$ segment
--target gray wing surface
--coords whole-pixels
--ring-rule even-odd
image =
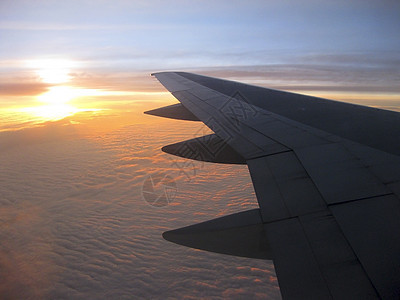
[[[165,239],[196,248],[229,254],[273,260],[283,299],[400,299],[400,114],[387,111],[296,94],[256,87],[239,83],[189,73],[173,72],[162,72],[153,75],[180,101],[179,112],[186,111],[181,119],[200,120],[216,134],[203,139],[191,140],[182,147],[180,142],[168,147],[166,152],[194,159],[212,161],[226,163],[247,163],[259,205],[259,210],[246,212],[164,233]],[[171,117],[171,107],[165,111],[165,117]],[[147,113],[163,116],[162,108],[155,113]],[[185,154],[179,153],[185,147]]]

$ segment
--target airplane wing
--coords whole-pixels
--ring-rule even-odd
[[[167,146],[162,149],[168,153],[192,159],[223,163],[247,164],[260,208],[163,233],[165,239],[187,246],[227,254],[273,260],[283,299],[399,299],[400,295],[400,117],[399,113],[259,87],[184,72],[162,72],[153,74],[181,103],[147,112],[153,115],[204,122],[215,134]]]

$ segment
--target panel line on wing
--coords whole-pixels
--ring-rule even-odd
[[[235,130],[232,124],[224,122],[225,118],[221,117],[218,112],[206,108],[211,106],[205,102],[194,101],[190,98],[195,96],[180,91],[179,94],[174,93],[172,94],[187,106],[193,108],[198,116],[202,116],[203,122],[220,137],[226,142],[236,149],[241,155],[247,159],[251,157],[259,156],[267,154],[263,148],[255,143],[244,134],[240,135],[234,134]],[[267,137],[263,140],[270,145],[270,153],[280,152],[287,149],[279,144],[272,141],[267,142]]]
[[[162,73],[161,80],[177,99],[219,136],[246,159],[260,208],[261,218],[271,245],[281,291],[284,296],[296,298],[338,298],[365,299],[369,297],[398,298],[400,291],[400,239],[400,159],[398,155],[398,127],[390,131],[390,124],[400,124],[394,114],[381,112],[327,100],[276,91],[272,91],[233,83],[230,87],[243,87],[257,106],[228,95],[225,87],[217,88],[219,81],[211,78],[196,81],[197,76],[184,76],[174,73]],[[378,118],[365,126],[368,130],[360,131],[359,127],[374,116]],[[257,95],[272,95],[275,99],[256,99]],[[358,125],[346,129],[349,124]]]

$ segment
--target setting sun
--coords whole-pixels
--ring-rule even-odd
[[[72,68],[76,67],[77,63],[71,60],[65,59],[34,59],[26,61],[26,66],[34,72],[39,77],[38,79],[44,83],[54,85],[49,87],[47,91],[36,97],[38,105],[31,107],[23,107],[20,111],[45,120],[56,120],[64,118],[79,111],[79,109],[68,103],[80,94],[75,89],[69,86],[60,85],[68,82],[72,79],[70,73]]]
[[[20,108],[19,111],[29,115],[35,119],[39,118],[43,121],[52,121],[61,119],[81,111],[93,111],[99,109],[87,109],[79,108],[71,104],[70,102],[75,99],[81,97],[94,94],[94,92],[87,89],[78,88],[67,85],[72,79],[71,72],[79,65],[76,61],[65,59],[32,59],[25,62],[27,67],[33,71],[37,75],[37,79],[45,84],[51,85],[47,89],[47,91],[35,97],[36,101],[36,105]]]
[[[49,91],[37,97],[38,100],[48,105],[52,105],[65,104],[78,95],[78,91],[68,86],[54,86],[49,89]]]
[[[27,107],[22,109],[22,111],[47,120],[57,120],[66,117],[75,113],[79,111],[77,108],[67,103],[77,96],[77,92],[72,88],[68,86],[55,86],[50,88],[49,87],[49,91],[38,96],[37,99],[42,105],[31,107]]]
[[[71,60],[63,59],[38,59],[36,60],[28,60],[26,63],[28,67],[34,70],[36,74],[40,77],[40,80],[46,83],[55,84],[63,83],[68,82],[71,78],[70,73],[72,68],[76,67],[77,63]]]
[[[58,120],[82,111],[98,111],[102,109],[96,108],[87,108],[77,107],[68,102],[78,98],[82,98],[86,96],[94,96],[101,95],[101,91],[94,90],[90,89],[84,89],[76,88],[68,86],[54,86],[49,88],[48,92],[42,94],[36,97],[37,101],[42,105],[31,107],[24,107],[21,111],[46,120]]]

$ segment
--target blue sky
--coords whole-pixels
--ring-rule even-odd
[[[215,66],[258,65],[286,62],[298,57],[311,54],[331,54],[352,55],[367,53],[374,56],[384,55],[396,56],[400,48],[400,3],[396,1],[296,1],[198,1],[18,1],[3,0],[0,5],[0,59],[5,60],[38,57],[66,56],[91,62],[93,67],[114,68],[154,69]]]

